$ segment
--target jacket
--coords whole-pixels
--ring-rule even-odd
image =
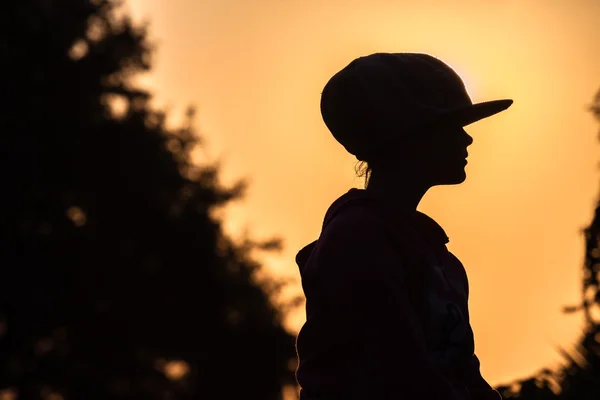
[[[419,211],[402,212],[374,197],[367,190],[351,189],[332,204],[326,213],[320,238],[302,249],[296,256],[306,300],[307,319],[297,338],[296,345],[299,363],[296,375],[301,391],[301,400],[338,399],[411,399],[486,400],[502,399],[480,375],[479,361],[474,352],[474,340],[468,313],[468,279],[463,265],[447,248],[448,238],[442,228],[432,219]]]

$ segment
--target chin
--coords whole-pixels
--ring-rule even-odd
[[[462,174],[464,175],[460,178],[458,179],[457,180],[454,184],[460,184],[466,181],[466,174]]]
[[[438,185],[456,185],[465,182],[466,178],[466,174],[464,170],[460,173],[457,173],[453,175],[449,175],[444,177],[444,178],[439,181]]]

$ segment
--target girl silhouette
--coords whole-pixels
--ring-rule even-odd
[[[297,338],[299,364],[296,375],[301,388],[301,400],[338,399],[420,399],[468,400],[501,399],[480,374],[468,312],[468,280],[463,265],[447,248],[448,239],[443,229],[432,219],[416,209],[429,187],[462,183],[466,179],[467,149],[473,140],[462,127],[504,110],[512,104],[512,99],[473,104],[460,77],[447,65],[435,57],[416,53],[378,53],[356,59],[329,80],[322,92],[321,109],[323,120],[337,141],[367,166],[365,189],[351,189],[336,200],[326,212],[320,238],[301,250],[296,257],[306,298],[307,320]]]

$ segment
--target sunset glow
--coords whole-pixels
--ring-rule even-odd
[[[425,198],[419,209],[436,219],[450,236],[449,247],[467,267],[471,288],[471,318],[483,374],[494,385],[530,375],[542,368],[555,366],[561,359],[556,347],[570,348],[580,332],[581,316],[562,315],[561,308],[579,301],[584,242],[581,229],[590,222],[598,191],[597,166],[600,156],[597,140],[598,126],[586,109],[600,85],[600,2],[596,0],[419,1],[357,0],[304,1],[282,0],[127,0],[126,5],[137,21],[150,21],[150,37],[157,46],[153,71],[139,80],[156,94],[155,106],[168,109],[174,123],[180,121],[190,103],[198,107],[197,125],[205,143],[198,153],[198,162],[221,160],[224,180],[229,184],[240,178],[249,178],[247,198],[228,209],[225,228],[235,236],[248,227],[254,238],[283,237],[285,250],[264,260],[273,275],[299,277],[293,256],[301,247],[318,237],[324,213],[331,202],[351,187],[362,187],[362,180],[354,176],[354,160],[329,134],[319,114],[319,97],[326,80],[355,57],[379,51],[409,51],[430,53],[447,62],[461,74],[474,101],[511,97],[515,104],[506,112],[466,128],[475,140],[469,151],[468,180],[461,186],[434,188]],[[303,323],[303,311],[289,317],[288,326],[295,332]],[[83,220],[73,208],[73,222]],[[301,293],[299,282],[290,291]]]

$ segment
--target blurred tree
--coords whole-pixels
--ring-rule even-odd
[[[531,400],[561,399],[568,400],[600,400],[600,199],[599,199],[592,222],[584,231],[585,235],[585,257],[582,288],[583,300],[580,305],[573,307],[566,307],[565,311],[570,313],[579,311],[584,313],[585,319],[583,334],[572,353],[559,349],[567,362],[566,366],[557,371],[545,370],[531,378],[517,382],[510,386],[497,388],[506,399]],[[598,91],[590,109],[600,123],[600,91]]]
[[[199,167],[190,162],[190,152],[198,142],[192,127],[193,111],[180,129],[167,129],[164,114],[149,108],[150,95],[131,84],[131,76],[149,69],[151,52],[144,27],[135,27],[113,0],[7,0],[0,11],[0,82],[2,87],[0,177],[3,205],[0,211],[0,386],[2,400],[17,392],[19,399],[280,399],[282,386],[294,383],[294,337],[286,333],[269,295],[281,288],[281,282],[257,282],[255,251],[277,249],[278,241],[233,240],[224,234],[215,210],[242,195],[243,183],[227,188],[219,185],[217,164]]]

